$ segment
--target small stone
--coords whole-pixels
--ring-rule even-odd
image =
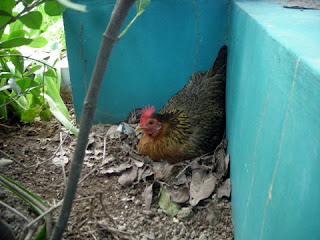
[[[183,226],[180,231],[180,235],[179,233],[180,236],[185,236],[186,232],[186,230],[185,226]]]
[[[179,219],[175,218],[172,219],[174,223],[179,223]]]
[[[206,234],[204,233],[202,233],[199,238],[199,240],[207,240]]]
[[[196,233],[194,229],[191,233],[191,236],[190,236],[193,240],[196,236]]]
[[[154,232],[150,232],[147,237],[149,238],[147,239],[154,240],[155,239],[155,235]]]
[[[126,226],[124,225],[120,225],[119,227],[118,225],[118,230],[123,231],[127,230],[126,229]]]
[[[154,212],[153,212],[150,210],[143,210],[143,214],[144,214],[150,217],[154,216]]]
[[[194,211],[193,213],[192,208],[188,207],[185,207],[181,208],[181,209],[177,215],[177,218],[183,220],[188,220],[192,218],[194,214]]]
[[[134,204],[135,202],[135,205],[142,205],[142,201],[140,199],[136,199],[138,200],[135,200]]]

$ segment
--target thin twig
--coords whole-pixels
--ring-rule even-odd
[[[15,214],[22,218],[26,221],[29,222],[30,220],[25,216],[14,208],[13,208],[5,203],[1,201],[0,200],[0,205],[4,206],[6,208]]]
[[[10,126],[3,124],[0,123],[0,126],[3,127],[11,129],[19,128],[20,127],[14,126]],[[3,105],[0,106],[0,107],[1,108]]]
[[[23,164],[14,158],[10,155],[0,149],[0,152],[9,158],[17,164],[23,168],[26,169],[37,167],[51,160],[55,157],[57,153],[60,149],[66,140],[69,135],[70,137],[70,134],[67,134],[63,140],[57,148],[56,150],[51,157],[45,160],[41,158],[38,158],[43,161],[41,162],[36,164],[30,165],[28,166]]]
[[[63,176],[64,181],[64,185],[66,188],[67,181],[65,169],[65,164],[63,158],[63,150],[61,142],[62,143],[63,141],[62,136],[62,132],[60,132],[60,146],[61,144],[60,152],[60,160]]]
[[[5,95],[6,93],[6,97],[10,98],[10,101],[7,102],[1,105],[0,104],[0,108],[1,108],[15,101],[18,105],[17,99],[30,91],[37,88],[43,87],[43,85],[39,85],[37,86],[25,89],[25,91],[21,92],[22,93],[16,95],[12,97],[7,93],[5,92],[7,91],[2,91]],[[19,106],[23,108],[20,104]],[[38,106],[41,107],[43,106]]]
[[[80,129],[75,150],[74,153],[69,175],[67,187],[65,190],[64,200],[56,226],[50,240],[60,240],[66,227],[70,214],[79,179],[83,165],[85,151],[88,141],[88,137],[93,123],[93,119],[96,108],[96,105],[98,100],[99,90],[101,86],[113,47],[116,41],[114,40],[118,35],[127,15],[128,15],[129,11],[135,2],[135,0],[118,0],[116,2],[107,27],[104,33],[90,83],[90,84],[83,106],[80,124]]]
[[[53,69],[57,69],[57,68],[50,65],[45,62],[41,61],[31,57],[19,54],[3,54],[1,55],[0,56],[1,57],[21,57],[29,59],[40,63],[44,65]]]
[[[91,170],[81,179],[79,180],[78,185],[79,186],[85,179],[99,168],[103,166],[105,163],[104,164],[105,157],[106,153],[105,155],[106,147],[106,137],[104,137],[104,143],[103,156],[101,164],[98,165]]]
[[[24,8],[19,14],[12,18],[6,23],[4,25],[0,26],[0,30],[4,29],[5,27],[11,23],[15,22],[17,20],[23,15],[39,5],[40,5],[46,1],[47,0],[40,0],[35,2],[29,6]]]
[[[115,227],[116,225],[116,224],[111,216],[106,212],[105,207],[103,203],[102,197],[103,195],[103,193],[99,193],[99,199],[102,209],[105,214],[105,215]]]
[[[50,213],[61,206],[63,202],[63,200],[60,201],[55,205],[49,208],[36,218],[34,219],[30,222],[29,223],[26,227],[27,228],[28,228],[33,225],[44,217],[48,214]],[[90,196],[88,197],[87,197],[76,199],[73,201],[75,202],[91,199],[95,198],[93,197],[95,196]]]

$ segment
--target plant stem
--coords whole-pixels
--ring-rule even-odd
[[[26,56],[19,54],[2,54],[4,55],[0,55],[0,57],[21,57],[35,61],[40,63],[53,69],[57,69],[56,68],[44,62],[31,57]]]
[[[118,0],[116,3],[106,30],[103,35],[102,41],[98,55],[88,91],[84,102],[80,125],[80,129],[77,143],[71,166],[68,182],[61,211],[58,220],[50,240],[59,240],[61,239],[69,217],[72,206],[73,199],[76,192],[77,186],[81,171],[89,134],[92,124],[99,92],[113,46],[118,39],[117,37],[123,23],[128,13],[135,1],[136,0]]]

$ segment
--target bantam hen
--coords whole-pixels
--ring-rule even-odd
[[[203,155],[203,154],[214,151],[215,147],[219,144],[223,135],[225,127],[225,89],[226,75],[227,47],[223,46],[220,50],[212,68],[205,73],[199,72],[193,74],[188,83],[179,92],[172,96],[162,108],[156,114],[154,106],[143,108],[139,126],[135,130],[143,130],[143,134],[138,144],[137,149],[140,154],[147,155],[155,161],[166,160],[173,163]]]

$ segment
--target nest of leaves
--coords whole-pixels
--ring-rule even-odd
[[[229,165],[229,157],[226,153],[226,143],[224,139],[212,154],[174,164],[166,162],[153,162],[148,157],[138,154],[135,149],[139,138],[134,131],[136,120],[129,120],[129,124],[123,123],[115,125],[99,124],[93,126],[89,139],[84,164],[74,205],[64,237],[66,239],[202,239],[233,239],[233,228],[231,219]],[[62,199],[65,180],[68,174],[72,157],[76,142],[75,138],[68,135],[66,130],[60,127],[54,120],[49,123],[38,123],[15,130],[11,129],[0,134],[2,139],[0,143],[1,149],[13,156],[19,156],[18,161],[27,162],[38,166],[22,171],[14,164],[6,168],[0,168],[0,172],[20,183],[29,190],[44,199],[52,208]],[[8,214],[7,210],[0,209],[1,214],[14,229],[18,237],[25,223]],[[19,201],[6,192],[1,192],[0,200],[6,199],[15,208]],[[24,202],[18,207],[25,214],[35,218],[34,212],[26,207]],[[53,211],[53,220],[57,219],[58,211]],[[44,160],[43,165],[38,162]]]
[[[99,175],[112,175],[117,177],[118,184],[125,188],[130,188],[142,184],[145,186],[141,197],[143,201],[143,207],[145,211],[150,211],[151,208],[157,208],[171,218],[186,219],[192,218],[193,214],[200,209],[205,209],[207,225],[213,225],[217,224],[217,218],[214,206],[221,200],[230,199],[229,156],[226,152],[227,143],[224,138],[212,154],[208,154],[194,159],[172,164],[166,161],[154,162],[149,157],[140,155],[135,149],[140,137],[134,130],[137,124],[132,124],[122,123],[119,125],[114,125],[107,129],[105,125],[98,125],[94,126],[93,131],[90,135],[85,164],[90,165],[90,159],[102,159],[101,164],[96,167]],[[110,153],[107,157],[102,155],[106,152]],[[99,137],[96,133],[102,134]],[[104,137],[104,143],[101,141]]]

